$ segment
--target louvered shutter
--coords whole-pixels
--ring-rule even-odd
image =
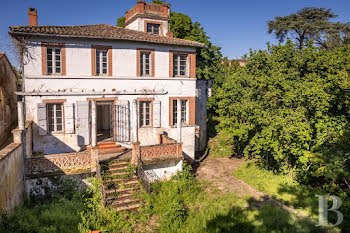
[[[47,117],[46,104],[44,103],[38,103],[37,106],[37,113],[38,127],[39,135],[46,135],[47,133]]]
[[[65,133],[69,134],[73,134],[74,132],[74,107],[73,103],[64,103],[64,107],[65,121]]]
[[[76,101],[77,111],[77,127],[78,143],[79,147],[81,145],[86,145],[90,144],[89,129],[89,102],[87,101],[78,101],[77,103]]]
[[[154,100],[153,103],[153,127],[157,128],[160,127],[161,127],[161,102],[158,100]]]

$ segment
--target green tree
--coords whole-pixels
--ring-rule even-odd
[[[126,20],[125,16],[118,18],[117,21],[117,26],[120,27],[125,28],[125,18]]]
[[[350,28],[348,23],[331,22],[329,20],[337,17],[337,15],[333,14],[330,9],[308,7],[302,9],[295,13],[282,17],[275,17],[275,20],[268,21],[268,33],[274,33],[276,37],[282,42],[283,42],[289,34],[298,42],[299,48],[303,48],[306,42],[312,39],[322,48],[332,48],[340,45],[346,43],[349,37]]]

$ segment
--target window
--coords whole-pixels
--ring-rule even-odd
[[[147,32],[154,34],[155,34],[159,35],[160,29],[160,24],[147,23]]]
[[[48,131],[51,132],[59,132],[63,131],[63,104],[61,103],[56,104],[56,103],[54,104],[47,104]]]
[[[141,52],[140,55],[140,76],[151,76],[151,52]]]
[[[48,75],[57,74],[61,74],[61,48],[47,48],[47,61],[46,59],[47,65],[47,73]]]
[[[189,101],[185,100],[181,100],[181,123],[188,123],[188,119],[187,102]],[[172,100],[172,125],[176,125],[177,123],[177,101],[179,100]]]
[[[187,65],[187,55],[183,54],[174,54],[173,59],[173,76],[184,76],[186,75]]]
[[[151,101],[140,101],[139,104],[139,111],[140,127],[149,126],[151,126]]]
[[[96,75],[107,75],[108,73],[108,60],[107,56],[108,52],[107,50],[96,50]]]

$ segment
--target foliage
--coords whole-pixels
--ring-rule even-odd
[[[4,212],[1,217],[0,228],[0,232],[37,233],[51,233],[57,232],[68,233],[73,232],[71,233],[79,232],[77,227],[80,220],[79,212],[84,211],[84,206],[82,203],[83,195],[84,194],[76,190],[76,186],[72,189],[71,183],[66,185],[64,189],[68,194],[64,196],[58,194],[42,202],[35,202],[27,203],[23,206],[19,206],[10,214]]]
[[[200,79],[213,80],[217,77],[217,73],[220,72],[220,66],[222,59],[222,55],[219,47],[214,45],[210,42],[209,38],[200,23],[196,22],[192,22],[191,18],[187,15],[180,13],[172,12],[171,10],[169,23],[170,25],[170,30],[175,38],[185,39],[200,42],[205,44],[205,47],[197,49],[197,78]],[[124,27],[125,25],[125,17],[121,17],[117,19],[117,26]],[[164,1],[152,1],[155,3],[160,4],[164,4]]]
[[[347,42],[350,35],[350,24],[346,23],[332,22],[328,20],[338,17],[329,9],[310,7],[306,7],[293,14],[282,17],[275,17],[275,19],[268,22],[268,33],[274,33],[279,40],[283,42],[289,34],[296,37],[293,37],[299,42],[299,48],[303,48],[306,42],[312,39],[314,39],[317,44],[323,48],[330,48],[335,47]]]
[[[126,20],[125,16],[123,17],[121,17],[117,19],[117,26],[120,27],[125,28],[125,18]]]
[[[350,179],[349,142],[350,138],[349,127],[350,112],[349,99],[350,45],[331,50],[319,50],[309,42],[306,48],[300,50],[289,40],[285,45],[269,46],[267,51],[251,51],[249,56],[247,65],[234,74],[226,78],[222,86],[214,97],[218,107],[216,111],[219,124],[216,129],[226,132],[227,141],[231,141],[233,145],[232,155],[243,155],[248,158],[256,158],[261,164],[269,169],[286,173],[300,182],[312,186],[324,188],[328,193],[337,195],[346,200],[350,197]],[[344,208],[349,208],[347,203]]]

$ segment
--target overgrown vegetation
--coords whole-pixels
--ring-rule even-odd
[[[216,191],[208,193],[205,188],[207,184],[200,183],[191,175],[190,167],[186,166],[183,172],[179,173],[170,180],[153,184],[153,193],[144,195],[145,205],[137,212],[125,212],[117,213],[111,209],[102,207],[99,191],[100,180],[92,179],[88,191],[80,192],[75,189],[67,196],[60,194],[44,202],[28,203],[22,207],[18,207],[11,215],[3,214],[3,220],[0,224],[0,232],[37,232],[41,233],[54,232],[87,232],[91,229],[106,232],[164,232],[168,233],[179,232],[286,232],[317,232],[321,230],[307,220],[298,218],[287,211],[275,206],[267,205],[260,209],[249,207],[250,200],[236,197],[233,193],[226,194]]]

